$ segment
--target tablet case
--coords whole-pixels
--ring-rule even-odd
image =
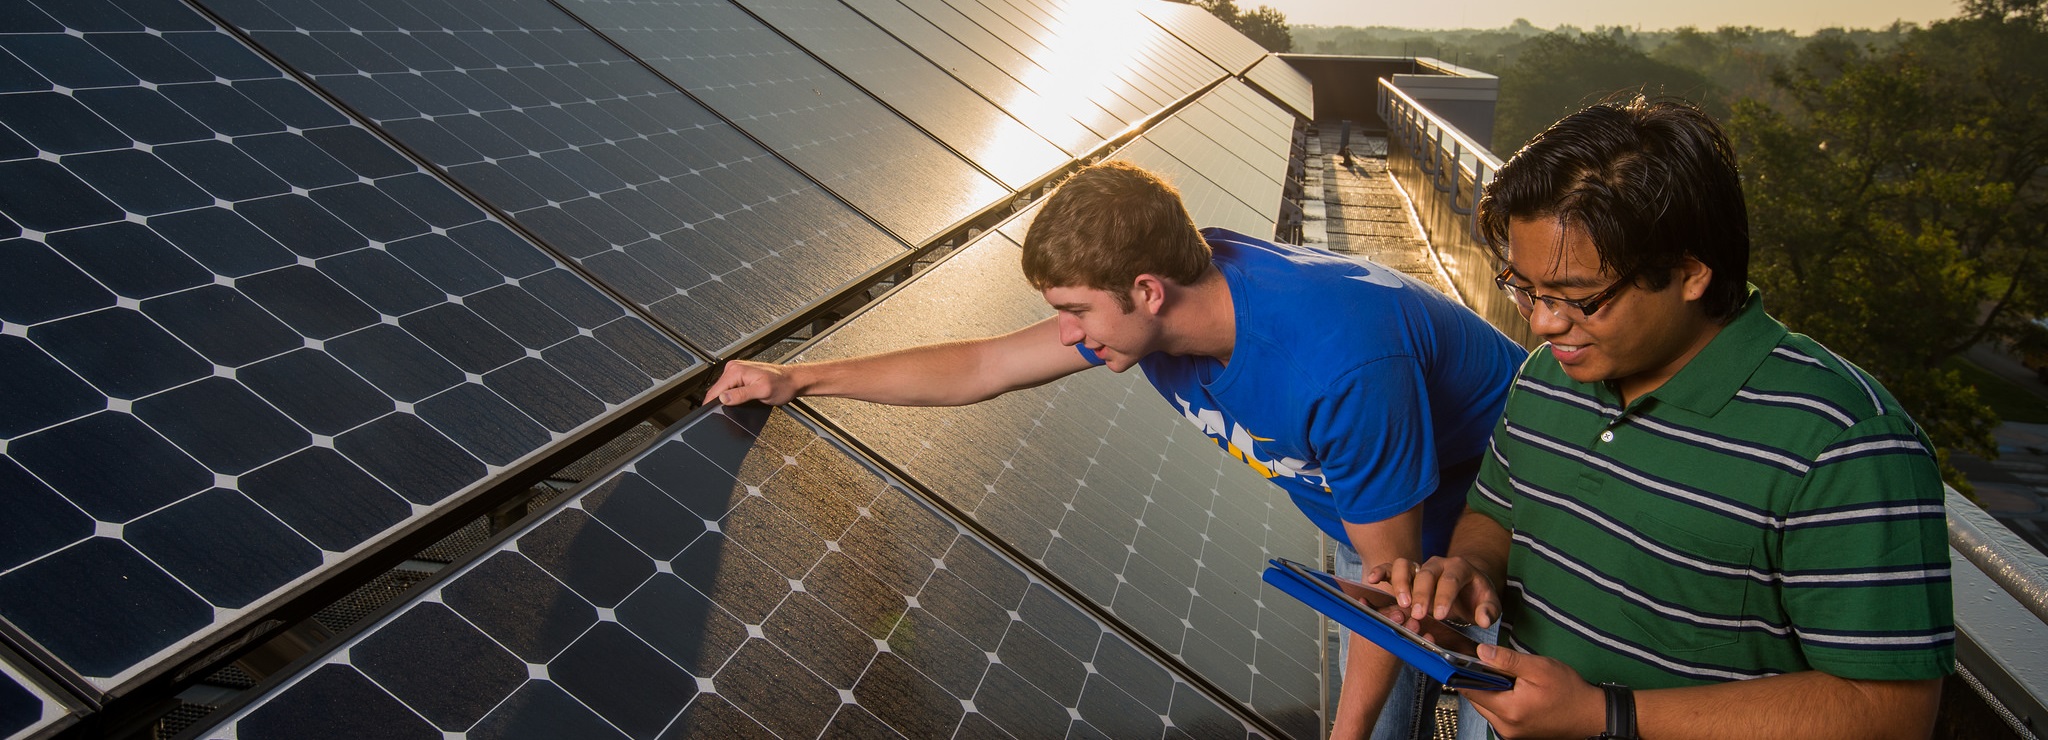
[[[1307,575],[1289,568],[1283,559],[1273,559],[1262,575],[1263,580],[1361,635],[1440,682],[1458,689],[1485,690],[1505,690],[1513,687],[1512,678],[1455,664],[1428,648],[1418,644],[1362,607],[1358,602],[1330,591],[1307,579],[1311,577],[1319,578],[1332,589],[1338,588],[1336,581],[1327,574],[1299,566]]]

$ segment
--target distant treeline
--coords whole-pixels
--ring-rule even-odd
[[[1290,28],[1296,52],[1350,55],[1430,57],[1501,76],[1501,101],[1493,148],[1505,155],[1552,121],[1615,90],[1643,87],[1692,99],[1718,114],[1726,114],[1735,100],[1748,99],[1783,102],[1773,80],[1803,48],[1816,41],[1881,51],[1893,48],[1918,26],[1900,23],[1883,29],[1827,29],[1805,36],[1789,30],[1736,27],[1643,31],[1617,26],[1597,26],[1590,31],[1566,24],[1546,30],[1519,18],[1507,27],[1495,29],[1421,30],[1384,27],[1296,26]]]

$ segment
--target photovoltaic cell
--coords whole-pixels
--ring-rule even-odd
[[[1140,376],[1097,369],[964,408],[903,408],[828,399],[807,399],[802,402],[1083,594],[1157,646],[1296,737],[1318,736],[1320,617],[1295,601],[1265,588],[1258,575],[1268,557],[1316,558],[1321,537],[1282,492],[1218,449],[1218,444],[1161,399]],[[970,246],[824,337],[798,359],[820,360],[1011,331],[1051,315],[1051,311],[1021,277],[1017,247],[1000,231]]]
[[[726,0],[570,0],[564,6],[868,214],[911,243],[920,243],[988,204],[1002,200],[1011,190],[980,172],[795,45]]]
[[[1070,157],[1024,125],[837,0],[739,0],[748,9],[869,92],[1014,189],[1022,189],[1066,162]]]
[[[685,421],[652,447],[353,639],[322,661],[205,732],[244,739],[408,736],[636,738],[827,737],[1249,737],[1245,723],[949,519],[931,510],[799,416],[757,408],[705,412]]]
[[[371,5],[360,0],[220,0],[207,3],[265,47],[444,172],[683,337],[718,354],[781,319],[805,308],[902,252],[905,246],[546,0],[398,0]],[[446,249],[432,241],[422,250]]]
[[[1103,139],[1064,112],[1056,109],[1044,95],[1030,88],[896,0],[842,0],[845,4],[989,100],[1070,155],[1078,155],[1095,148]]]
[[[1269,55],[1244,73],[1244,78],[1285,104],[1297,115],[1314,121],[1314,98],[1312,82],[1278,55]]]
[[[1153,2],[1139,4],[1140,11],[1232,74],[1244,73],[1268,54],[1265,49],[1201,7],[1190,4]]]
[[[328,570],[485,486],[489,477],[542,455],[664,389],[702,362],[201,16],[174,0],[85,3],[4,0],[3,58],[18,70],[0,101],[0,137],[20,141],[0,164],[0,211],[14,227],[0,244],[0,386],[0,484],[11,504],[0,534],[0,615],[96,689],[116,694],[325,577]]]

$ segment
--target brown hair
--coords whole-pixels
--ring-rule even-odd
[[[1134,308],[1128,292],[1137,276],[1149,273],[1185,286],[1195,283],[1211,266],[1211,253],[1174,187],[1147,170],[1128,162],[1110,161],[1085,167],[1067,178],[1042,207],[1027,231],[1021,264],[1027,280],[1037,289],[1079,286],[1109,291],[1127,313]]]

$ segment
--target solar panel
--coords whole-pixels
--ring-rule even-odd
[[[116,4],[5,0],[0,127],[0,387],[0,490],[8,491],[9,515],[0,521],[0,617],[97,691],[117,693],[185,658],[402,533],[667,389],[702,362],[204,18],[174,0],[124,0]]]
[[[902,4],[1035,92],[1049,109],[1075,119],[1102,140],[1118,134],[1127,124],[1090,97],[1101,87],[1092,78],[1099,70],[1077,71],[1071,67],[1064,69],[1069,75],[1063,77],[1020,52],[1007,41],[992,33],[942,0],[899,0]]]
[[[1225,143],[1229,140],[1251,138],[1226,127],[1222,130],[1194,128],[1183,115],[1177,115],[1147,131],[1144,136],[1252,208],[1265,203],[1267,210],[1277,210],[1282,193],[1281,186],[1272,172],[1284,173],[1288,162],[1284,157],[1266,158],[1258,166],[1241,158]]]
[[[1231,73],[1236,74],[1244,72],[1260,61],[1268,53],[1264,48],[1207,11],[1195,5],[1169,2],[1151,2],[1139,4],[1140,11]]]
[[[1263,107],[1267,113],[1281,109],[1253,93],[1240,80],[1229,80],[1146,133],[1163,141],[1172,138],[1185,139],[1190,152],[1216,158],[1215,167],[1198,167],[1213,178],[1221,179],[1219,174],[1242,179],[1248,188],[1259,188],[1268,183],[1277,186],[1285,182],[1294,138],[1295,120],[1290,116],[1243,115],[1238,103],[1248,103]],[[1279,199],[1279,191],[1276,186],[1270,192],[1245,190],[1247,204],[1255,206],[1270,205]],[[1169,147],[1177,153],[1183,153],[1180,148]]]
[[[1055,109],[1039,94],[896,0],[843,0],[844,3],[989,100],[1070,155],[1080,155],[1101,143],[1102,138],[1063,112]]]
[[[1167,405],[1137,373],[1118,375],[1098,369],[975,405],[955,408],[901,408],[830,399],[806,399],[801,402],[1077,590],[1164,651],[1294,736],[1318,735],[1320,622],[1312,611],[1264,587],[1257,574],[1269,557],[1316,558],[1321,537],[1282,492],[1219,450],[1218,445]],[[797,359],[820,360],[1010,331],[1052,314],[1020,275],[1018,248],[1000,230],[965,249],[818,340]]]
[[[1022,189],[1068,162],[1069,156],[881,29],[836,0],[740,0],[750,11],[1013,189]]]
[[[1250,87],[1240,84],[1225,84],[1216,89],[1216,99],[1213,104],[1217,110],[1229,115],[1230,110],[1241,116],[1258,121],[1268,129],[1291,129],[1297,120],[1295,115],[1253,91]]]
[[[209,4],[268,49],[441,170],[695,345],[721,354],[836,291],[903,251],[904,245],[547,1],[408,0],[367,5],[361,0],[221,0]],[[926,203],[943,220],[949,209]]]
[[[1064,6],[1018,2],[959,0],[927,11],[943,15],[949,10],[958,12],[975,31],[988,30],[1029,61],[1031,68],[1050,76],[1047,87],[1066,89],[1104,110],[1125,127],[1137,123],[1216,80],[1224,71],[1126,4],[1104,3]]]
[[[701,413],[683,422],[647,451],[384,618],[311,668],[206,731],[209,737],[268,738],[373,737],[706,737],[1248,737],[1246,723],[976,537],[928,507],[797,415],[755,408]]]
[[[1296,114],[1305,119],[1314,120],[1314,98],[1312,82],[1278,55],[1269,55],[1243,74],[1245,78],[1287,106]]]
[[[1292,138],[1293,117],[1235,80],[1228,80],[1119,150],[1113,158],[1134,162],[1161,174],[1180,189],[1192,215],[1199,224],[1222,227],[1257,236],[1272,235],[1283,194]]]
[[[1256,209],[1222,186],[1211,180],[1204,173],[1170,153],[1158,143],[1146,137],[1140,137],[1116,152],[1111,158],[1134,163],[1158,174],[1178,189],[1195,222],[1203,226],[1218,226],[1249,235],[1265,238],[1274,234],[1278,202],[1264,209]]]
[[[1008,195],[1009,189],[979,172],[799,48],[726,0],[571,0],[563,5],[600,31],[909,242],[918,244]]]
[[[1220,90],[1177,112],[1173,118],[1179,125],[1225,149],[1228,153],[1252,167],[1260,175],[1277,185],[1284,184],[1292,143],[1292,126],[1272,126],[1268,121],[1252,120],[1236,115],[1234,107],[1223,101]],[[1239,84],[1232,81],[1225,86]]]
[[[12,651],[0,647],[0,738],[15,739],[46,735],[77,721],[72,711],[30,676],[35,672],[21,666]]]

